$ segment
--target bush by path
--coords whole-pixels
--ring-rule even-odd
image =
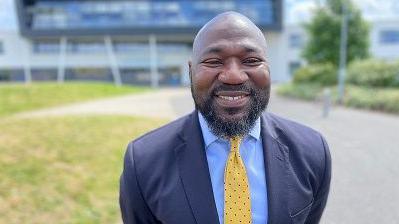
[[[399,88],[387,88],[365,87],[351,85],[347,85],[345,91],[344,105],[356,108],[361,108],[380,111],[394,113],[399,114]],[[307,100],[314,100],[321,99],[323,92],[323,86],[316,84],[286,84],[279,86],[278,91],[277,89],[278,94],[291,97]],[[337,100],[337,87],[331,87],[333,101]]]
[[[399,61],[395,62],[389,62],[381,60],[373,59],[366,60],[356,61],[351,64],[348,69],[347,82],[356,85],[362,86],[383,87],[399,87]]]

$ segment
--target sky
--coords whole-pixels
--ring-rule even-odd
[[[362,10],[364,17],[368,20],[379,20],[395,18],[399,19],[399,0],[351,0]],[[284,0],[285,14],[284,20],[285,24],[297,24],[308,21],[311,19],[312,12],[317,5],[325,1],[326,0]],[[0,0],[0,30],[17,30],[17,21],[15,13],[15,5],[14,7],[15,0]]]

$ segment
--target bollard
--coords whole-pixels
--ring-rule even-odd
[[[331,92],[330,88],[324,88],[323,93],[323,118],[327,118],[329,114],[331,105]]]

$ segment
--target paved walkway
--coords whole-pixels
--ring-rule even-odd
[[[15,116],[26,117],[49,116],[58,116],[80,114],[106,114],[129,115],[133,115],[153,117],[159,117],[173,119],[186,113],[188,113],[194,108],[190,92],[187,88],[172,88],[168,89],[163,89],[153,92],[123,96],[114,97],[86,102],[73,104],[30,112],[26,112],[18,114]]]
[[[325,214],[321,223],[332,224],[352,224],[399,223],[399,116],[355,110],[338,107],[333,108],[328,118],[322,118],[321,105],[279,97],[273,94],[270,103],[270,111],[306,124],[322,132],[325,136],[330,145],[333,162],[333,177],[330,198]],[[140,115],[157,117],[174,118],[189,112],[193,109],[193,105],[189,89],[163,89],[153,93],[147,93],[139,95],[112,98],[29,113],[22,114],[18,116],[55,116],[69,114],[111,114]]]
[[[380,113],[361,111],[337,107],[332,110],[330,116],[326,119],[321,116],[321,105],[301,102],[279,97],[274,97],[271,104],[271,111],[309,125],[322,132],[325,136],[330,146],[333,163],[333,175],[330,198],[322,223],[333,224],[371,224],[375,223],[388,224],[399,223],[399,116],[388,115]]]

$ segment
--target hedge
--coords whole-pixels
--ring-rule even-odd
[[[344,104],[350,107],[367,109],[387,112],[399,114],[399,88],[388,88],[366,87],[351,85],[346,85],[345,91]],[[281,95],[291,97],[298,98],[306,100],[315,100],[320,99],[323,93],[323,87],[317,84],[296,84],[291,83],[278,86],[277,93]],[[331,90],[332,94],[332,98],[334,102],[337,100],[337,88],[332,86]]]
[[[346,81],[352,84],[361,86],[382,87],[399,87],[399,61],[394,62],[390,62],[374,59],[370,59],[366,60],[356,61],[349,66]]]
[[[294,75],[293,80],[294,83],[312,83],[319,84],[325,86],[335,85],[337,82],[337,73],[336,69],[333,65],[329,64],[315,64],[313,65],[308,65],[297,70]]]

